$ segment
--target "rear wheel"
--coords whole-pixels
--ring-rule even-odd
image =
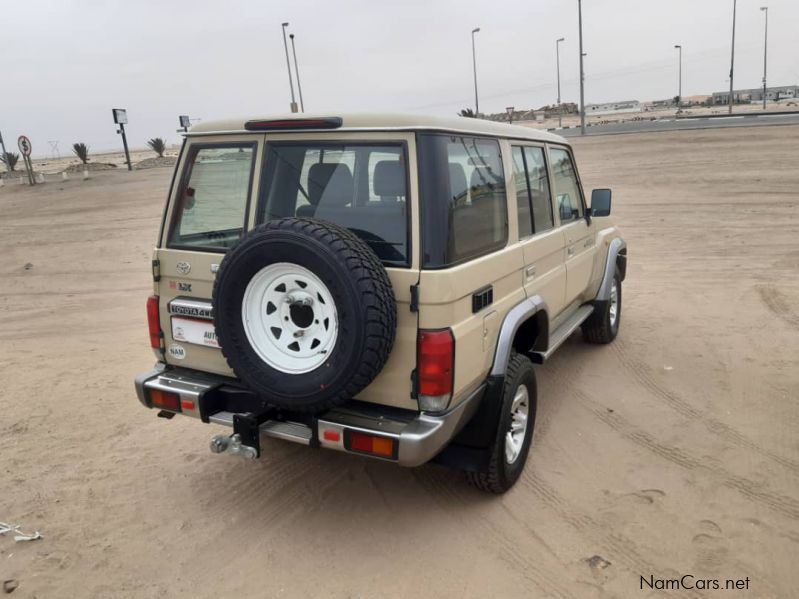
[[[499,424],[486,470],[475,472],[468,472],[467,476],[472,484],[483,491],[500,494],[505,492],[513,486],[523,471],[532,440],[537,406],[537,389],[533,365],[529,359],[519,354],[511,356],[506,373]]]

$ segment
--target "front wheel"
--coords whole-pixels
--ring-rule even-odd
[[[614,340],[618,332],[620,322],[622,305],[622,297],[621,278],[617,268],[614,274],[609,300],[596,302],[594,311],[588,319],[582,325],[583,336],[585,341],[596,344],[607,344]]]
[[[531,361],[525,356],[514,354],[510,359],[506,373],[499,424],[487,468],[481,471],[467,473],[470,482],[481,490],[498,494],[504,493],[512,487],[521,475],[526,461],[533,435],[537,403],[537,391],[535,375]]]

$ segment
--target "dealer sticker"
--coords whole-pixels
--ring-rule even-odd
[[[168,351],[169,355],[174,359],[181,360],[185,359],[186,355],[185,348],[178,344],[173,343],[169,346]]]

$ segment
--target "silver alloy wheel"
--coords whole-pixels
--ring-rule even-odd
[[[518,458],[521,453],[528,425],[529,409],[529,393],[526,386],[523,384],[516,389],[511,406],[511,421],[509,429],[506,433],[505,438],[505,459],[508,464],[513,464]]]
[[[615,329],[617,322],[619,310],[618,293],[618,283],[614,278],[613,284],[611,289],[609,309],[610,326]]]
[[[246,288],[242,302],[242,318],[244,330],[253,349],[264,362],[273,368],[287,374],[300,374],[309,372],[322,365],[335,345],[338,331],[337,312],[333,298],[327,286],[311,271],[299,265],[291,263],[276,263],[265,267],[253,276]]]

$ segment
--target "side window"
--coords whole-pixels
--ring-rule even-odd
[[[453,263],[483,254],[503,246],[507,239],[507,211],[505,181],[498,141],[461,137],[451,137],[446,145],[451,203],[448,248],[449,262]]]
[[[519,239],[531,236],[533,232],[532,219],[530,207],[530,198],[522,148],[518,146],[513,146],[512,151],[512,156],[514,183],[516,198],[518,221],[518,229]]]
[[[569,153],[565,149],[550,147],[550,153],[556,198],[556,204],[562,224],[583,218],[583,206],[574,166]]]
[[[524,150],[525,160],[529,184],[535,232],[539,233],[551,229],[554,225],[552,211],[552,204],[545,158],[543,148],[527,146]]]
[[[180,247],[216,249],[226,249],[232,246],[241,236],[244,225],[252,177],[255,143],[208,147],[198,145],[190,148],[184,168],[182,182],[176,199],[167,247]]]

